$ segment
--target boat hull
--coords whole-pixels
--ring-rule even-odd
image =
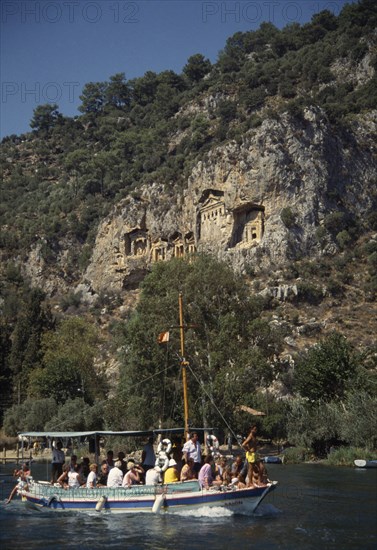
[[[361,468],[377,468],[377,460],[368,460],[370,461],[363,460],[359,459],[361,460],[355,460],[354,463],[356,467]]]
[[[49,508],[54,510],[86,512],[95,511],[118,513],[179,513],[183,511],[196,510],[203,507],[217,507],[224,508],[238,514],[250,514],[254,512],[264,498],[276,487],[276,483],[265,487],[223,491],[208,491],[195,488],[189,490],[181,484],[182,490],[178,487],[166,486],[143,486],[127,489],[116,488],[78,489],[65,491],[59,488],[47,487],[34,482],[29,489],[21,492],[22,498],[30,504],[39,508]]]

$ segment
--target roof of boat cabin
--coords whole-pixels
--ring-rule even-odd
[[[32,438],[37,437],[64,438],[94,437],[97,436],[111,436],[134,437],[142,437],[155,435],[182,434],[185,432],[184,428],[172,428],[168,429],[157,429],[153,430],[131,431],[61,431],[39,431],[21,432],[17,435],[21,437],[28,437]],[[213,431],[215,428],[190,428],[190,432],[209,431]]]

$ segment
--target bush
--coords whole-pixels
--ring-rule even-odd
[[[346,215],[342,212],[338,211],[327,215],[324,219],[324,226],[330,233],[334,234],[338,234],[346,228]]]
[[[291,447],[284,450],[283,456],[283,460],[284,464],[295,464],[306,461],[312,458],[312,452],[308,449],[304,447]]]
[[[369,460],[374,459],[375,453],[364,448],[358,447],[345,447],[343,446],[330,452],[327,457],[326,462],[328,465],[335,466],[354,466],[354,460],[359,459]]]
[[[340,248],[343,250],[348,247],[348,245],[352,242],[352,238],[347,230],[343,230],[337,234],[336,239]]]
[[[297,285],[298,294],[294,301],[305,301],[310,304],[314,305],[318,305],[322,301],[323,297],[323,293],[322,289],[312,283],[302,282]]]
[[[287,207],[282,209],[280,217],[285,226],[289,229],[293,227],[295,224],[296,220],[296,216],[289,207]]]

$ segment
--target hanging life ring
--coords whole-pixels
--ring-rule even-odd
[[[163,439],[158,445],[157,449],[157,453],[159,454],[162,452],[167,454],[168,456],[170,453],[172,448],[172,444],[170,440],[168,439]]]
[[[214,435],[208,435],[206,439],[207,445],[209,448],[211,452],[217,451],[219,448],[219,442],[216,436]]]
[[[169,459],[165,452],[161,452],[157,458],[155,464],[155,466],[157,469],[158,467],[160,472],[165,472],[167,469],[169,465]]]

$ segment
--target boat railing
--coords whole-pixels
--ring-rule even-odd
[[[117,498],[124,499],[129,497],[144,496],[155,496],[163,494],[169,494],[179,492],[193,492],[201,490],[197,480],[179,483],[158,485],[133,485],[129,487],[102,487],[88,488],[84,487],[63,489],[63,487],[49,484],[48,482],[29,481],[29,492],[38,498],[45,497],[47,498],[55,496],[77,499],[97,499],[104,495],[113,498]]]

